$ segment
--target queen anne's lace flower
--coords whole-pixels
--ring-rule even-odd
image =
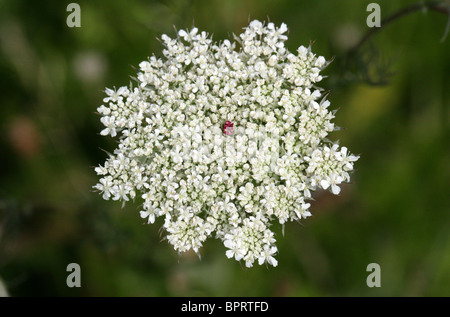
[[[339,195],[341,182],[349,182],[354,161],[359,157],[350,154],[346,148],[330,142],[325,137],[336,128],[333,123],[334,113],[328,109],[329,103],[316,85],[322,78],[320,71],[328,64],[325,59],[312,53],[310,47],[300,46],[294,55],[285,48],[287,26],[252,21],[235,40],[214,43],[208,34],[197,29],[179,31],[175,40],[164,34],[161,38],[165,48],[161,59],[154,56],[139,64],[136,87],[107,89],[104,104],[98,108],[104,128],[100,134],[119,138],[118,146],[103,165],[94,169],[101,178],[95,188],[101,192],[104,199],[119,200],[125,202],[135,198],[142,201],[140,216],[153,224],[157,217],[163,217],[167,239],[180,253],[191,249],[197,252],[209,236],[221,239],[227,249],[226,257],[244,261],[248,268],[255,263],[277,265],[274,233],[270,229],[270,223],[277,220],[280,224],[309,217],[311,191],[322,188]]]

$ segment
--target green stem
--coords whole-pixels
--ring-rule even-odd
[[[371,28],[361,39],[354,47],[349,50],[348,54],[349,56],[353,55],[361,48],[363,44],[375,34],[383,27],[400,18],[406,15],[422,10],[430,10],[442,13],[448,15],[450,20],[450,3],[446,4],[442,1],[422,1],[417,3],[416,3],[399,10],[381,21],[381,26],[379,27]],[[448,31],[448,26],[444,35],[443,40]]]

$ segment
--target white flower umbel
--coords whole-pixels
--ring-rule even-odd
[[[339,195],[341,182],[349,182],[353,164],[359,158],[348,152],[347,148],[332,143],[325,137],[336,129],[333,123],[334,113],[328,109],[330,103],[316,85],[322,78],[319,72],[329,64],[325,59],[312,53],[311,47],[300,46],[295,54],[291,53],[284,46],[287,28],[284,23],[279,27],[253,20],[234,41],[213,42],[208,34],[197,29],[179,31],[175,39],[163,34],[161,38],[165,47],[161,59],[154,56],[139,64],[136,86],[107,89],[103,105],[97,109],[104,127],[99,134],[117,138],[118,146],[102,166],[94,169],[101,178],[94,188],[100,191],[105,199],[119,200],[124,203],[137,198],[142,202],[140,216],[153,224],[158,217],[163,217],[167,240],[179,253],[191,250],[198,252],[208,237],[220,238],[227,249],[226,257],[244,261],[248,268],[255,263],[277,265],[274,233],[270,229],[271,222],[277,221],[281,224],[309,217],[311,191],[321,188]]]

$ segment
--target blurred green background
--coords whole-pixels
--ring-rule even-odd
[[[343,0],[339,1],[184,1],[77,1],[81,8],[81,28],[69,28],[66,24],[68,1],[0,0],[0,278],[11,296],[450,296],[450,156],[449,152],[450,94],[450,38],[440,43],[448,17],[438,12],[415,12],[383,28],[366,43],[352,63],[346,63],[345,53],[369,30],[366,23],[368,1]],[[160,55],[162,47],[155,38],[163,33],[175,35],[174,29],[190,28],[193,24],[219,40],[238,34],[250,19],[268,20],[280,24],[285,21],[290,31],[287,46],[291,51],[314,40],[313,52],[335,60],[323,73],[328,76],[320,85],[331,92],[329,98],[334,109],[339,109],[334,122],[345,129],[330,136],[361,156],[350,184],[344,186],[340,196],[317,192],[311,210],[314,216],[300,223],[286,225],[284,238],[276,224],[279,267],[258,266],[248,269],[225,257],[225,249],[218,240],[209,240],[201,251],[202,259],[190,253],[179,257],[158,232],[161,224],[142,225],[137,204],[129,203],[122,209],[120,203],[105,201],[90,189],[98,180],[92,167],[104,162],[106,155],[101,149],[114,150],[115,142],[98,134],[102,127],[95,110],[102,102],[105,87],[128,85],[138,63],[153,54]],[[66,287],[67,265],[73,261],[81,266],[81,288]],[[366,266],[374,262],[381,265],[381,288],[368,288]],[[384,17],[414,2],[380,0],[381,14]],[[365,74],[369,74],[379,85],[368,84]]]

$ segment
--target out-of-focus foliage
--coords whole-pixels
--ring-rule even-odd
[[[81,7],[81,28],[68,28],[66,22],[68,1],[50,1],[0,0],[0,276],[10,295],[85,296],[436,296],[450,296],[450,204],[449,197],[450,163],[449,143],[450,63],[450,40],[440,43],[447,17],[436,12],[417,12],[394,22],[373,36],[361,52],[376,53],[377,59],[364,59],[361,68],[387,76],[386,85],[374,86],[356,80],[341,69],[340,59],[368,29],[366,23],[368,1],[145,1],[78,1]],[[174,35],[173,25],[178,29],[195,26],[212,34],[218,40],[240,32],[250,18],[287,24],[290,30],[288,46],[292,51],[315,40],[315,52],[335,60],[324,73],[329,76],[322,84],[332,91],[329,97],[333,108],[339,108],[335,122],[347,130],[330,135],[333,140],[341,140],[360,156],[352,184],[344,186],[339,197],[321,193],[312,204],[313,217],[299,224],[286,225],[284,238],[280,228],[276,228],[279,251],[277,268],[256,267],[246,270],[224,256],[225,250],[219,241],[209,241],[201,251],[202,260],[190,253],[179,257],[157,231],[161,223],[152,226],[142,225],[137,204],[129,203],[122,209],[119,203],[103,201],[91,188],[97,180],[92,167],[104,161],[107,151],[114,148],[112,141],[99,135],[101,124],[95,110],[102,102],[104,88],[128,84],[137,64],[152,54],[160,55],[162,46],[155,38],[163,33]],[[81,265],[82,288],[66,287],[67,265],[73,261]],[[381,264],[381,288],[366,287],[367,265],[373,262]],[[413,2],[379,0],[383,17]]]

